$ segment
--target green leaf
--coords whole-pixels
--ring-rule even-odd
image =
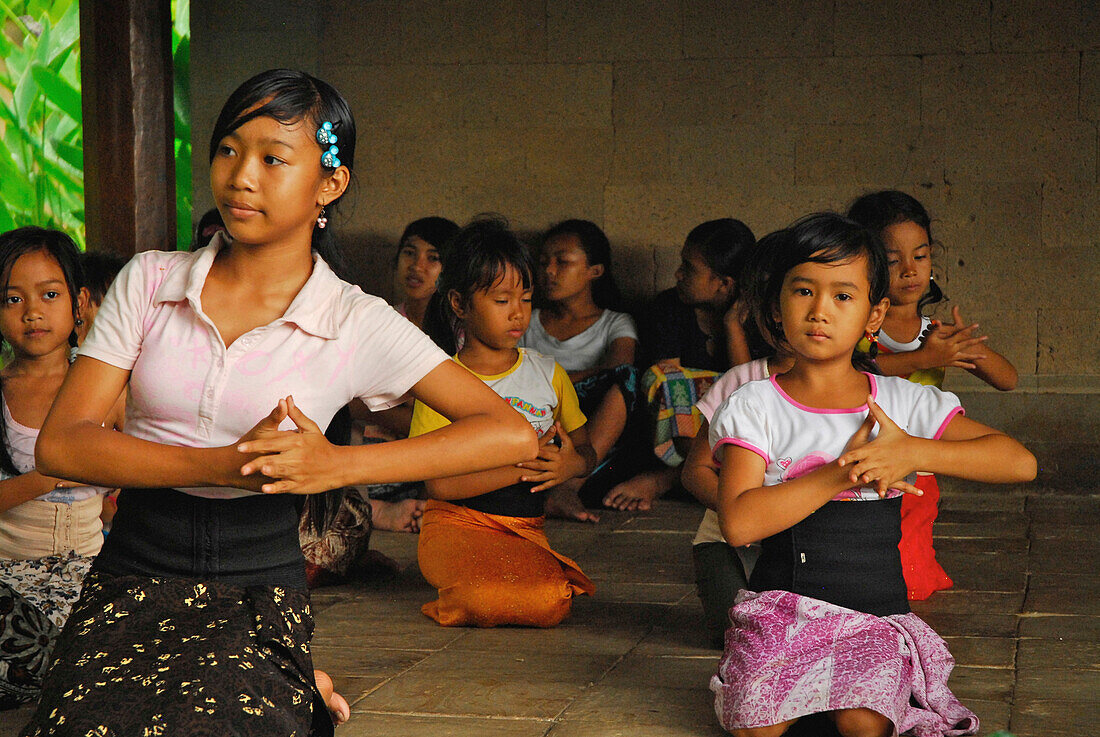
[[[0,231],[6,232],[17,227],[15,219],[5,202],[0,199]]]
[[[0,8],[16,25],[22,34],[28,34],[28,30],[25,24],[18,14],[10,7],[9,3],[0,0]]]
[[[174,35],[181,39],[187,39],[190,35],[190,0],[173,0],[172,5],[172,10],[174,19],[173,28]]]
[[[33,120],[33,113],[34,103],[39,91],[28,66],[23,72],[16,86],[13,96],[14,109],[17,117],[23,125],[30,125]]]
[[[83,171],[83,147],[70,144],[62,140],[52,139],[51,143],[60,158],[77,170]]]
[[[36,64],[31,67],[32,76],[44,93],[47,100],[75,121],[82,121],[81,93],[55,71],[45,66]]]
[[[51,63],[63,53],[67,53],[74,47],[78,46],[80,29],[79,20],[79,8],[77,2],[72,2],[60,17],[55,20],[51,36],[52,46],[49,50],[49,59]]]
[[[181,42],[173,59],[173,83],[174,105],[177,118],[182,118],[189,127],[190,123],[190,44],[189,39],[185,38]]]
[[[34,206],[33,186],[29,177],[18,165],[8,148],[0,141],[0,200],[18,209],[28,209]]]
[[[44,65],[48,65],[50,58],[50,53],[53,35],[48,18],[44,17],[41,20],[43,31],[37,40],[34,52],[34,59]]]

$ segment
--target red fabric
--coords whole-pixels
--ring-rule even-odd
[[[923,496],[908,494],[903,495],[901,514],[901,537],[899,548],[908,598],[912,601],[927,599],[935,591],[951,588],[954,583],[936,559],[933,543],[933,524],[938,514],[939,489],[934,475],[917,475],[915,486],[923,491]]]

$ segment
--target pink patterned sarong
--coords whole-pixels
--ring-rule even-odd
[[[721,725],[727,729],[768,726],[815,713],[856,708],[869,708],[891,719],[898,733],[926,737],[950,737],[976,734],[980,725],[977,716],[961,704],[946,685],[955,662],[942,639],[915,614],[877,617],[785,591],[742,592],[730,613],[732,624],[726,635],[725,651],[710,686],[715,695],[715,710]]]

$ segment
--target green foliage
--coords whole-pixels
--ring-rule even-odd
[[[77,0],[30,0],[20,3],[0,0],[3,24],[0,28],[0,198],[0,231],[27,224],[37,224],[66,231],[82,244],[84,237],[84,193],[82,163],[82,121],[80,104],[79,17]]]
[[[80,245],[84,243],[83,129],[80,91],[79,18],[78,0],[0,0],[0,232],[29,223],[59,229],[69,233]],[[191,204],[191,144],[189,68],[189,0],[172,0],[173,18],[172,48],[174,69],[176,186],[177,196],[177,247],[186,248],[190,238]]]
[[[172,0],[173,26],[172,37],[174,96],[175,159],[177,246],[178,250],[188,250],[191,238],[192,200],[192,156],[190,102],[190,39],[189,0]]]

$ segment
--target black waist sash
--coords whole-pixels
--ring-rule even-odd
[[[909,613],[909,609],[899,552],[901,498],[878,501],[830,501],[795,526],[762,541],[762,551],[748,585],[753,591],[784,590],[878,616]]]
[[[546,492],[531,493],[531,489],[537,484],[527,482],[513,484],[476,496],[454,501],[452,503],[490,514],[517,517],[539,517],[545,513]]]
[[[298,499],[290,495],[257,495],[233,499],[211,499],[194,496],[172,489],[125,489],[120,493],[111,531],[93,565],[93,570],[113,575],[132,575],[194,578],[243,586],[279,586],[304,590],[306,586],[304,563],[298,535],[299,512]]]

